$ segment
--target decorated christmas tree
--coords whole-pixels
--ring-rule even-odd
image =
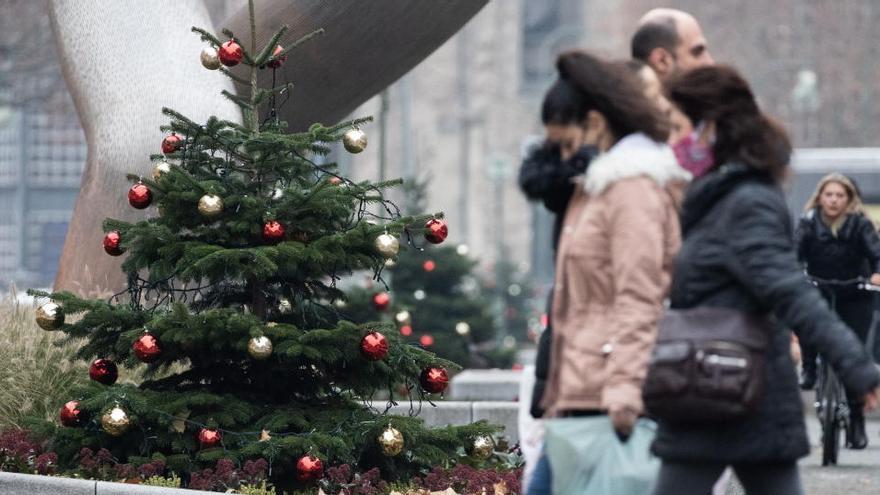
[[[324,467],[349,463],[363,470],[378,467],[385,479],[401,479],[436,465],[486,460],[492,452],[488,438],[497,429],[484,423],[429,430],[418,418],[385,414],[394,400],[417,400],[446,388],[447,370],[455,365],[403,340],[393,324],[356,324],[344,319],[339,308],[346,299],[336,282],[353,271],[368,270],[380,281],[387,259],[397,257],[400,244],[442,243],[448,230],[441,215],[401,215],[384,192],[401,181],[356,183],[338,174],[335,165],[319,159],[330,153],[332,144],[341,140],[349,153],[359,153],[367,144],[363,118],[328,127],[316,123],[305,132],[291,133],[275,118],[276,96],[292,91],[291,83],[271,88],[257,87],[257,70],[274,70],[295,54],[294,48],[319,32],[287,44],[283,27],[262,47],[255,46],[251,0],[251,37],[247,42],[225,29],[223,39],[194,27],[206,44],[201,64],[251,88],[248,95],[223,94],[241,107],[244,124],[215,119],[199,124],[168,108],[162,111],[169,117],[151,177],[130,176],[129,204],[144,211],[144,219],[135,223],[106,219],[103,247],[109,256],[123,256],[128,288],[108,300],[87,300],[68,293],[31,292],[47,300],[37,309],[37,322],[43,329],[64,331],[65,339],[83,342],[77,357],[91,361],[91,382],[61,407],[60,425],[37,425],[37,430],[50,437],[62,463],[72,461],[82,448],[107,448],[117,459],[135,463],[160,457],[170,469],[183,477],[222,458],[238,463],[260,458],[268,460],[272,481],[283,487],[304,486],[322,477]],[[117,383],[118,367],[135,368],[147,363],[142,383]],[[392,399],[375,406],[370,399],[378,390],[387,390]],[[402,385],[410,396],[398,395]]]
[[[468,245],[427,244],[423,249],[388,263],[387,286],[368,281],[367,287],[353,290],[348,305],[341,310],[354,321],[392,321],[400,333],[407,341],[433,351],[440,357],[466,365],[470,368],[509,367],[513,360],[515,349],[502,347],[498,333],[499,327],[492,313],[492,293],[483,288],[476,273],[478,262],[470,256]],[[423,211],[429,180],[411,180],[402,187],[406,198],[404,212],[408,214]]]

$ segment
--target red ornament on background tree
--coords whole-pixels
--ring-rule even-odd
[[[309,455],[303,455],[298,461],[296,466],[297,470],[297,477],[299,481],[317,480],[323,478],[323,463],[319,458]]]
[[[128,199],[131,206],[137,209],[145,209],[151,204],[152,198],[152,193],[148,186],[142,182],[138,182],[131,187],[128,193]]]
[[[388,343],[386,337],[382,334],[375,331],[371,331],[363,337],[360,345],[362,353],[369,359],[376,361],[384,359],[387,356],[389,349]]]
[[[427,241],[434,244],[440,244],[448,237],[448,228],[447,224],[444,220],[435,218],[428,221],[425,226],[428,231],[424,234]]]
[[[64,404],[60,411],[59,418],[61,424],[66,427],[72,427],[80,425],[82,423],[83,415],[82,411],[80,410],[78,401],[72,400]]]
[[[264,241],[271,244],[275,244],[280,242],[283,240],[285,233],[285,228],[280,222],[274,220],[264,223],[262,235]]]
[[[427,260],[423,263],[423,267],[424,271],[429,272],[433,272],[436,268],[436,263],[432,260]]]
[[[267,66],[274,69],[280,68],[286,60],[288,56],[277,57],[283,52],[283,48],[279,45],[274,49],[272,57],[275,59],[268,62]]]
[[[199,431],[198,438],[202,450],[219,446],[223,436],[219,430],[208,428],[203,428]]]
[[[384,311],[388,309],[390,305],[391,300],[390,295],[386,292],[380,292],[373,295],[372,300],[374,308],[378,311]]]
[[[175,152],[180,148],[182,144],[182,140],[179,136],[173,133],[164,138],[161,145],[162,152],[165,154],[169,154]]]
[[[405,336],[411,336],[413,332],[413,328],[409,325],[405,325],[400,327],[400,333]]]
[[[94,361],[90,366],[89,375],[92,380],[105,385],[111,385],[115,383],[118,377],[118,369],[116,364],[112,360],[102,358]]]
[[[112,256],[117,256],[122,255],[123,251],[121,247],[121,236],[119,231],[111,231],[105,235],[103,242],[103,246],[106,253]]]
[[[161,356],[161,346],[155,335],[149,332],[145,332],[133,343],[132,348],[134,353],[138,360],[145,363],[149,363],[153,362]]]
[[[447,388],[449,380],[448,374],[445,368],[439,367],[428,367],[421,372],[419,380],[422,389],[430,393],[438,393],[442,392]]]
[[[229,40],[221,45],[218,51],[218,56],[222,64],[228,67],[232,67],[239,64],[243,58],[243,51],[240,45],[233,40]]]
[[[420,344],[425,347],[433,346],[434,342],[434,338],[433,336],[429,334],[425,334],[420,337]]]

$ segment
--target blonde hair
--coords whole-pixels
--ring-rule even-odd
[[[820,205],[820,197],[824,189],[828,184],[833,183],[841,185],[846,191],[849,198],[846,213],[850,214],[854,213],[865,214],[862,199],[854,182],[848,177],[839,173],[830,173],[822,178],[818,183],[814,192],[804,207],[805,212],[812,210]]]

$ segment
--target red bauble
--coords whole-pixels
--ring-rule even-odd
[[[288,57],[286,55],[279,58],[272,60],[267,63],[267,66],[274,69],[281,67]],[[284,49],[279,45],[273,50],[273,57],[277,57]]]
[[[386,337],[382,334],[376,331],[372,331],[364,336],[360,345],[362,353],[370,360],[382,360],[387,356],[389,347]]]
[[[202,428],[199,433],[198,438],[200,445],[202,449],[206,449],[216,447],[219,445],[222,439],[222,435],[220,431],[215,429],[206,428]]]
[[[430,393],[438,393],[442,392],[448,387],[449,377],[446,369],[441,367],[428,367],[421,372],[419,380],[422,389]]]
[[[133,343],[132,348],[135,355],[139,360],[145,363],[150,363],[158,359],[161,354],[161,346],[157,338],[151,332],[145,332]]]
[[[117,256],[122,255],[123,251],[120,245],[121,241],[121,236],[119,231],[111,231],[105,235],[103,242],[103,246],[106,253],[112,256]]]
[[[233,40],[229,40],[221,45],[218,51],[218,57],[223,65],[230,67],[237,65],[243,58],[243,51],[240,45]]]
[[[430,272],[434,271],[436,267],[436,263],[432,260],[428,260],[423,263],[423,267],[424,271],[429,272]]]
[[[273,220],[264,224],[262,235],[264,241],[272,244],[280,242],[283,240],[285,233],[285,228],[280,222]]]
[[[334,185],[339,185],[343,183],[343,181],[340,177],[334,176],[329,179],[329,182]]]
[[[448,227],[446,222],[441,219],[431,219],[426,223],[425,227],[427,231],[425,234],[425,239],[429,242],[435,244],[439,244],[443,242],[448,235]]]
[[[108,359],[97,359],[90,365],[89,374],[90,378],[95,381],[105,385],[111,385],[115,383],[118,377],[118,370],[116,364],[112,361]]]
[[[317,480],[323,478],[323,463],[319,458],[309,455],[305,455],[299,459],[296,466],[297,470],[297,477],[299,481]]]
[[[152,193],[148,186],[140,182],[139,182],[131,187],[128,193],[128,199],[131,206],[137,209],[145,209],[151,204],[152,198]]]
[[[425,347],[433,346],[434,342],[434,337],[429,334],[425,334],[420,337],[420,344]]]
[[[389,308],[391,299],[389,294],[386,292],[381,292],[374,294],[372,300],[374,308],[378,311],[384,311]]]
[[[178,136],[173,133],[170,135],[165,137],[162,142],[161,147],[163,153],[168,154],[172,153],[176,151],[181,147],[182,143],[182,139]]]
[[[79,409],[79,405],[78,401],[72,400],[64,404],[60,411],[59,418],[62,425],[66,427],[73,427],[81,424],[83,414]]]
[[[408,325],[405,325],[400,327],[400,333],[405,336],[409,336],[412,335],[413,331],[412,327]]]

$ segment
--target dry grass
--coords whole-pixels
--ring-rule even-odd
[[[0,295],[0,428],[21,427],[25,417],[35,417],[55,418],[61,405],[72,398],[68,393],[77,384],[88,380],[87,364],[74,359],[76,345],[57,346],[53,343],[61,337],[61,333],[44,331],[37,326],[34,320],[35,306],[18,302],[14,292],[9,295]]]

